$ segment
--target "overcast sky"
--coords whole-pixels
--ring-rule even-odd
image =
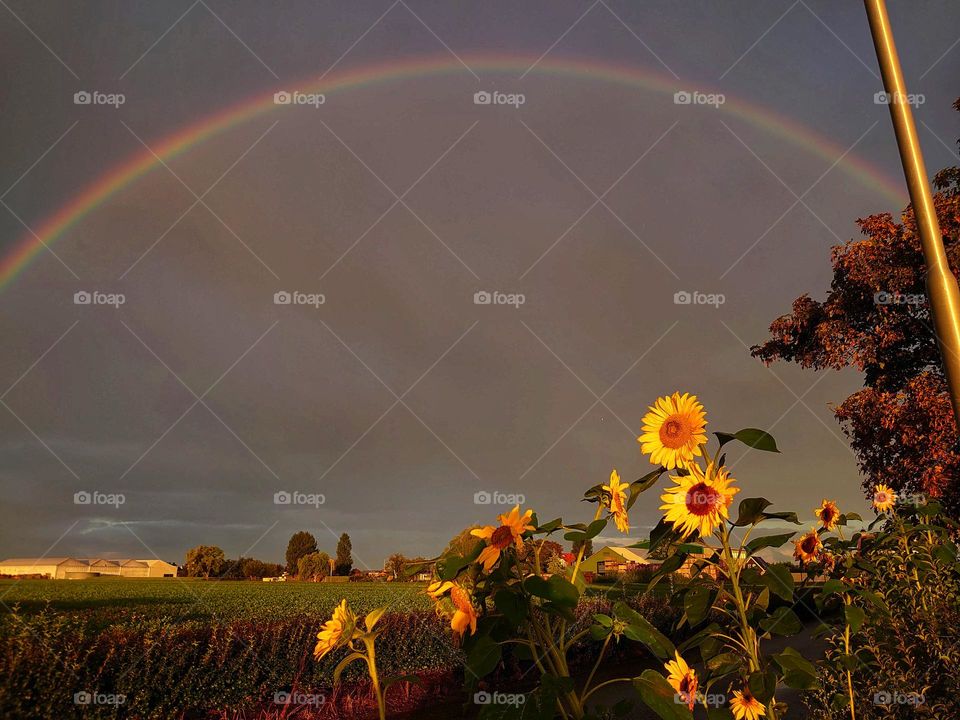
[[[189,546],[216,543],[228,553],[280,560],[290,534],[305,528],[331,553],[341,531],[351,534],[356,565],[376,567],[391,553],[435,555],[466,524],[491,522],[505,507],[475,503],[476,492],[522,494],[542,518],[584,519],[590,510],[577,499],[615,467],[630,481],[651,469],[635,441],[647,404],[676,389],[697,394],[706,405],[710,429],[771,428],[783,454],[730,452],[743,497],[761,494],[808,519],[823,496],[864,512],[855,460],[829,408],[860,386],[857,373],[813,373],[790,366],[763,367],[747,351],[800,293],[822,297],[830,282],[830,246],[857,237],[856,219],[878,211],[899,212],[906,200],[887,108],[873,101],[881,85],[861,4],[781,0],[757,2],[363,2],[10,2],[0,13],[3,85],[0,142],[2,154],[0,241],[4,254],[106,173],[160,140],[253,96],[296,88],[300,79],[425,58],[444,59],[460,69],[329,92],[322,107],[278,107],[212,137],[130,184],[77,223],[0,295],[0,489],[3,499],[0,556],[155,556],[181,563]],[[955,2],[889,2],[910,91],[924,95],[916,114],[930,172],[956,162],[960,8]],[[546,70],[558,61],[616,65],[659,76],[668,89],[724,94],[723,105],[676,104],[671,92]],[[632,512],[635,538],[657,521],[658,493],[650,491]],[[785,136],[743,115],[748,105],[787,119],[801,130]],[[125,94],[121,107],[73,104],[75,91]],[[77,291],[124,294],[122,307],[73,304]],[[522,106],[473,104],[479,90],[524,94]],[[324,294],[320,307],[274,304],[277,291]],[[522,306],[474,304],[477,291],[523,294]],[[123,494],[121,505],[75,503],[77,492]],[[720,305],[675,304],[682,291],[724,296]],[[276,504],[276,492],[300,493],[323,504]],[[492,71],[482,58],[525,57],[515,68]],[[873,179],[852,171],[867,162]]]

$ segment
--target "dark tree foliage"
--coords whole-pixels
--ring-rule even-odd
[[[888,212],[857,220],[865,238],[832,248],[833,280],[825,301],[817,301],[805,294],[793,302],[792,312],[772,322],[769,340],[752,348],[752,354],[767,363],[785,359],[816,370],[853,367],[864,373],[864,387],[835,408],[835,414],[858,457],[864,488],[869,497],[875,484],[884,482],[900,492],[921,493],[939,498],[953,516],[960,514],[960,447],[925,292],[925,267],[912,206],[908,206],[897,223]],[[960,272],[960,168],[948,168],[935,176],[935,204],[951,269]]]
[[[318,551],[317,543],[315,537],[310,533],[306,531],[298,531],[292,535],[288,544],[285,557],[288,574],[295,575],[298,571],[298,562],[301,557],[314,553]]]

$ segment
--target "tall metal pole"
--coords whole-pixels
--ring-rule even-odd
[[[927,292],[937,338],[953,405],[955,419],[960,428],[960,290],[956,279],[949,267],[918,137],[884,0],[865,0],[865,5],[891,115],[905,177],[919,232],[927,271]]]

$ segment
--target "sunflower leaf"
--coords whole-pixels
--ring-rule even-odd
[[[761,549],[769,547],[781,547],[797,533],[795,532],[786,533],[759,537],[755,538],[746,545],[747,552],[751,555]]]
[[[764,517],[764,510],[771,505],[771,502],[765,498],[760,497],[758,498],[746,498],[739,503],[738,516],[734,526],[739,527],[758,524]]]
[[[660,673],[652,669],[647,669],[638,677],[633,679],[633,685],[640,695],[643,702],[663,720],[692,720],[692,713],[687,706],[676,701],[676,693],[674,689]]]
[[[737,440],[754,449],[779,453],[775,439],[768,433],[762,430],[754,428],[745,428],[734,433],[716,432],[713,434],[717,437],[721,447],[730,441]]]

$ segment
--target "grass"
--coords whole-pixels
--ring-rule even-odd
[[[307,616],[325,620],[342,598],[346,598],[352,607],[361,614],[379,606],[389,606],[391,611],[431,610],[432,604],[422,583],[268,583],[249,581],[207,581],[189,578],[136,579],[132,578],[96,578],[81,580],[0,580],[0,623],[14,607],[23,616],[35,615],[47,609],[62,614],[72,614],[84,618],[93,626],[136,623],[146,618],[162,618],[171,623],[225,624],[239,620],[272,619]]]

